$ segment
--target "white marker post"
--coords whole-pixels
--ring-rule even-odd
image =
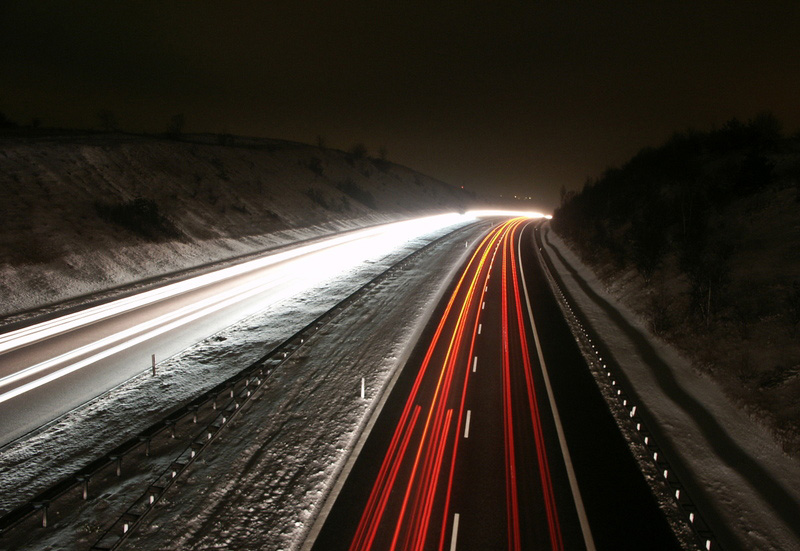
[[[451,540],[450,551],[455,551],[457,544],[457,539],[459,523],[459,519],[460,517],[458,513],[455,513],[454,516],[452,531]]]
[[[363,376],[361,379],[361,399],[364,399],[365,397],[365,380]]]

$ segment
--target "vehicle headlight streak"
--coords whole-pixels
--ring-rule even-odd
[[[438,538],[438,549],[444,550],[449,536],[446,529],[453,512],[450,507],[453,479],[459,448],[459,431],[453,429],[462,425],[481,308],[488,286],[489,274],[497,253],[501,251],[502,269],[502,340],[503,414],[506,467],[508,546],[510,550],[522,550],[520,527],[515,444],[515,426],[511,404],[511,370],[523,371],[539,466],[551,550],[561,550],[563,546],[536,398],[519,291],[518,260],[513,244],[527,219],[517,218],[495,227],[483,240],[471,257],[452,293],[419,369],[350,546],[351,551],[370,550],[375,544],[394,549],[422,551],[429,542],[431,516],[437,500],[443,500],[443,517]],[[511,363],[509,331],[518,332],[523,361],[521,366]],[[435,378],[432,396],[424,396],[421,390],[423,379]],[[432,365],[432,358],[436,349],[444,352],[440,365]],[[446,478],[444,491],[437,494],[443,467]],[[402,495],[402,502],[390,505],[390,494]]]
[[[270,298],[271,302],[277,301],[371,258],[385,254],[401,243],[420,235],[472,218],[464,215],[446,214],[378,226],[300,247],[219,270],[53,319],[0,335],[0,355],[40,342],[141,309],[167,299],[192,292],[237,277],[244,278],[238,285],[147,321],[133,325],[74,349],[68,349],[46,360],[27,366],[3,365],[6,374],[0,378],[0,389],[18,385],[0,395],[1,403],[153,338],[276,288]],[[272,271],[266,278],[258,271],[269,267]],[[36,380],[25,381],[38,376]]]
[[[0,395],[0,403],[6,401],[134,346],[197,320],[224,308],[264,292],[283,283],[288,278],[284,277],[265,284],[260,282],[226,292],[182,308],[70,351],[6,377],[0,379],[0,388],[31,377],[65,363],[78,360],[58,370],[17,387]]]

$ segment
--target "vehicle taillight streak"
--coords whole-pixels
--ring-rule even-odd
[[[414,407],[421,384],[428,372],[432,355],[439,344],[446,323],[451,315],[471,270],[476,270],[467,286],[466,293],[468,300],[473,297],[478,275],[483,267],[492,244],[499,238],[500,227],[486,237],[471,258],[467,267],[462,274],[450,299],[420,368],[402,415],[402,420],[397,428],[368,501],[350,548],[353,551],[372,548],[385,513],[389,495],[397,482],[397,476],[403,462],[407,456],[408,450],[406,445],[396,454],[397,443],[401,440],[402,426]],[[408,501],[416,480],[420,458],[430,437],[432,418],[438,413],[437,420],[442,414],[439,398],[443,380],[451,380],[453,371],[451,357],[454,342],[463,332],[463,323],[456,323],[461,330],[454,332],[448,342],[446,358],[439,372],[434,397],[430,404],[420,441],[417,445],[411,473],[406,482],[403,503],[396,519],[390,524],[392,531],[392,549],[396,546],[402,528]],[[470,301],[465,299],[458,310],[457,319],[462,321]],[[451,377],[444,377],[449,372]]]
[[[503,297],[506,302],[508,295],[506,287],[505,266],[511,265],[512,283],[511,289],[514,297],[516,318],[527,391],[530,412],[539,463],[539,470],[546,508],[552,550],[563,550],[563,543],[557,514],[557,510],[548,460],[547,458],[538,403],[534,386],[534,381],[530,358],[527,352],[528,346],[523,314],[518,275],[518,266],[515,243],[519,229],[519,224],[514,229],[514,238],[507,240],[507,247],[510,263],[504,262],[504,286]]]
[[[537,478],[532,469],[538,470],[541,495],[524,495],[524,501],[541,500],[546,519],[546,535],[538,534],[536,544],[548,546],[554,551],[564,549],[539,413],[520,293],[517,260],[514,244],[526,220],[521,218],[508,221],[493,228],[476,249],[456,284],[419,368],[383,459],[349,548],[353,551],[376,549],[406,550],[451,549],[457,528],[453,500],[463,445],[465,420],[479,327],[489,297],[496,316],[499,305],[500,316],[494,330],[500,334],[498,356],[486,359],[484,381],[499,377],[499,385],[505,465],[506,534],[501,536],[512,551],[528,548],[533,543],[521,528],[527,521],[521,509],[523,487],[519,478]],[[489,293],[489,279],[496,258],[501,262],[499,284]],[[529,442],[526,449],[536,449],[528,455],[520,455],[519,439]]]

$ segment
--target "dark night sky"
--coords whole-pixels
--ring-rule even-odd
[[[384,145],[392,159],[454,184],[494,193],[534,195],[536,207],[554,208],[561,185],[574,190],[608,166],[621,164],[643,146],[659,144],[673,132],[689,128],[708,129],[735,116],[745,121],[764,111],[772,111],[791,133],[800,127],[800,2],[687,1],[603,2],[464,1],[456,2],[266,0],[262,1],[71,1],[1,0],[0,5],[0,112],[23,124],[38,116],[46,126],[97,127],[99,110],[112,110],[124,130],[162,132],[172,114],[185,113],[187,132],[224,132],[314,142],[320,134],[329,146],[345,149],[360,141],[374,154]]]

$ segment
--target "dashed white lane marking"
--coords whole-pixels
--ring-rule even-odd
[[[482,311],[485,307],[485,300],[482,304]]]
[[[451,539],[450,551],[455,551],[456,547],[458,527],[459,525],[459,514],[455,512],[454,516],[453,527]]]
[[[482,326],[482,324],[479,324],[478,330],[478,334],[481,334]]]
[[[469,437],[469,433],[471,416],[471,410],[467,410],[466,421],[465,425],[464,438],[468,438]]]
[[[476,372],[477,362],[477,356],[475,356],[473,362],[473,366],[472,371],[475,372]]]

